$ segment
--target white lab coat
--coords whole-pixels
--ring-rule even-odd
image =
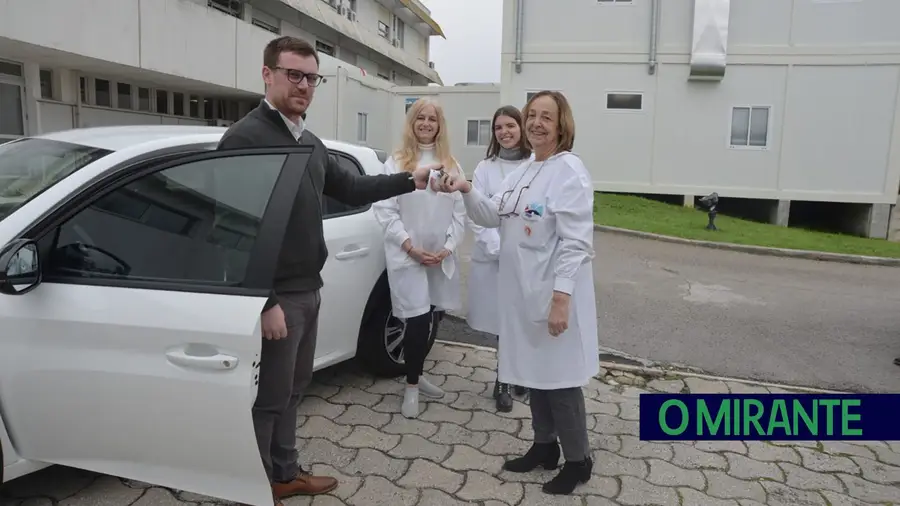
[[[593,187],[590,176],[579,157],[565,151],[542,162],[531,160],[517,168],[503,182],[504,191],[489,198],[474,187],[464,198],[467,214],[476,223],[485,227],[500,227],[499,297],[503,300],[499,314],[498,374],[500,382],[547,390],[584,386],[599,372],[596,303],[592,269],[593,249]],[[548,327],[549,311],[554,290],[571,294],[568,329],[557,337],[550,336]],[[519,216],[502,216],[513,211]]]
[[[373,210],[376,218],[383,228],[385,236],[384,247],[394,316],[405,319],[427,313],[433,304],[438,310],[460,310],[461,283],[456,249],[462,242],[465,231],[465,210],[461,195],[436,192],[429,188],[374,203]],[[424,266],[415,261],[401,248],[405,240],[410,238],[412,246],[434,253],[447,248],[451,253],[440,265]],[[437,162],[431,150],[423,150],[417,166],[423,166]],[[394,174],[400,170],[391,156],[384,164],[384,174]]]
[[[499,335],[498,296],[500,236],[498,228],[488,228],[479,226],[470,219],[469,225],[473,232],[475,243],[471,259],[472,260],[467,287],[467,323],[473,329],[495,335]],[[501,188],[506,176],[516,169],[525,160],[505,160],[500,158],[484,159],[476,166],[473,177],[473,186],[489,198],[502,192]]]

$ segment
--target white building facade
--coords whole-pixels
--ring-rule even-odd
[[[82,127],[137,124],[230,124],[255,107],[262,95],[262,49],[268,41],[279,35],[297,35],[315,44],[322,58],[321,73],[330,75],[343,65],[389,86],[440,84],[440,78],[429,58],[430,37],[444,35],[419,0],[89,0],[7,0],[2,3],[0,19],[0,142],[22,136]],[[312,107],[326,114],[334,105],[317,103]]]
[[[772,221],[786,225],[791,201],[867,203],[866,235],[885,238],[892,205],[897,203],[900,180],[900,61],[900,3],[896,0],[523,0],[504,0],[501,102],[522,106],[530,92],[551,88],[565,93],[573,106],[577,123],[576,149],[591,170],[597,191],[686,195],[692,203],[694,196],[716,192],[725,197],[772,200]]]

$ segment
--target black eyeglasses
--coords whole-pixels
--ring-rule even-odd
[[[313,73],[306,73],[295,69],[291,69],[280,67],[275,67],[274,70],[280,70],[285,72],[287,79],[294,84],[300,84],[305,78],[309,87],[315,87],[326,81],[323,76]]]

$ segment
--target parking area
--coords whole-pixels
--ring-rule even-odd
[[[403,384],[396,380],[377,380],[360,374],[349,363],[317,373],[311,390],[303,405],[297,440],[302,462],[316,472],[338,476],[341,484],[333,494],[311,498],[292,498],[285,503],[292,506],[445,506],[643,505],[683,506],[838,505],[891,504],[900,502],[900,443],[871,443],[803,442],[787,444],[761,442],[651,443],[638,440],[638,396],[645,391],[742,392],[767,390],[745,384],[692,378],[651,380],[644,389],[593,380],[587,390],[590,433],[594,450],[594,477],[571,497],[553,498],[540,492],[540,485],[553,475],[545,471],[516,475],[500,471],[504,457],[526,451],[531,435],[529,408],[519,401],[511,413],[496,413],[491,397],[496,359],[492,351],[438,342],[426,365],[429,375],[448,392],[444,399],[427,404],[419,420],[407,420],[398,414]],[[214,499],[56,466],[8,484],[0,500],[1,506],[165,506],[223,504]]]

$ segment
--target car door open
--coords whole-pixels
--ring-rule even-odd
[[[80,193],[26,233],[23,247],[36,248],[40,274],[32,278],[37,285],[16,295],[1,294],[0,317],[4,337],[0,345],[0,405],[15,451],[25,459],[67,465],[248,504],[272,504],[272,493],[260,460],[251,415],[259,376],[261,340],[259,315],[269,293],[289,214],[314,148],[298,147],[205,152],[121,170]],[[30,269],[20,254],[15,261]]]

